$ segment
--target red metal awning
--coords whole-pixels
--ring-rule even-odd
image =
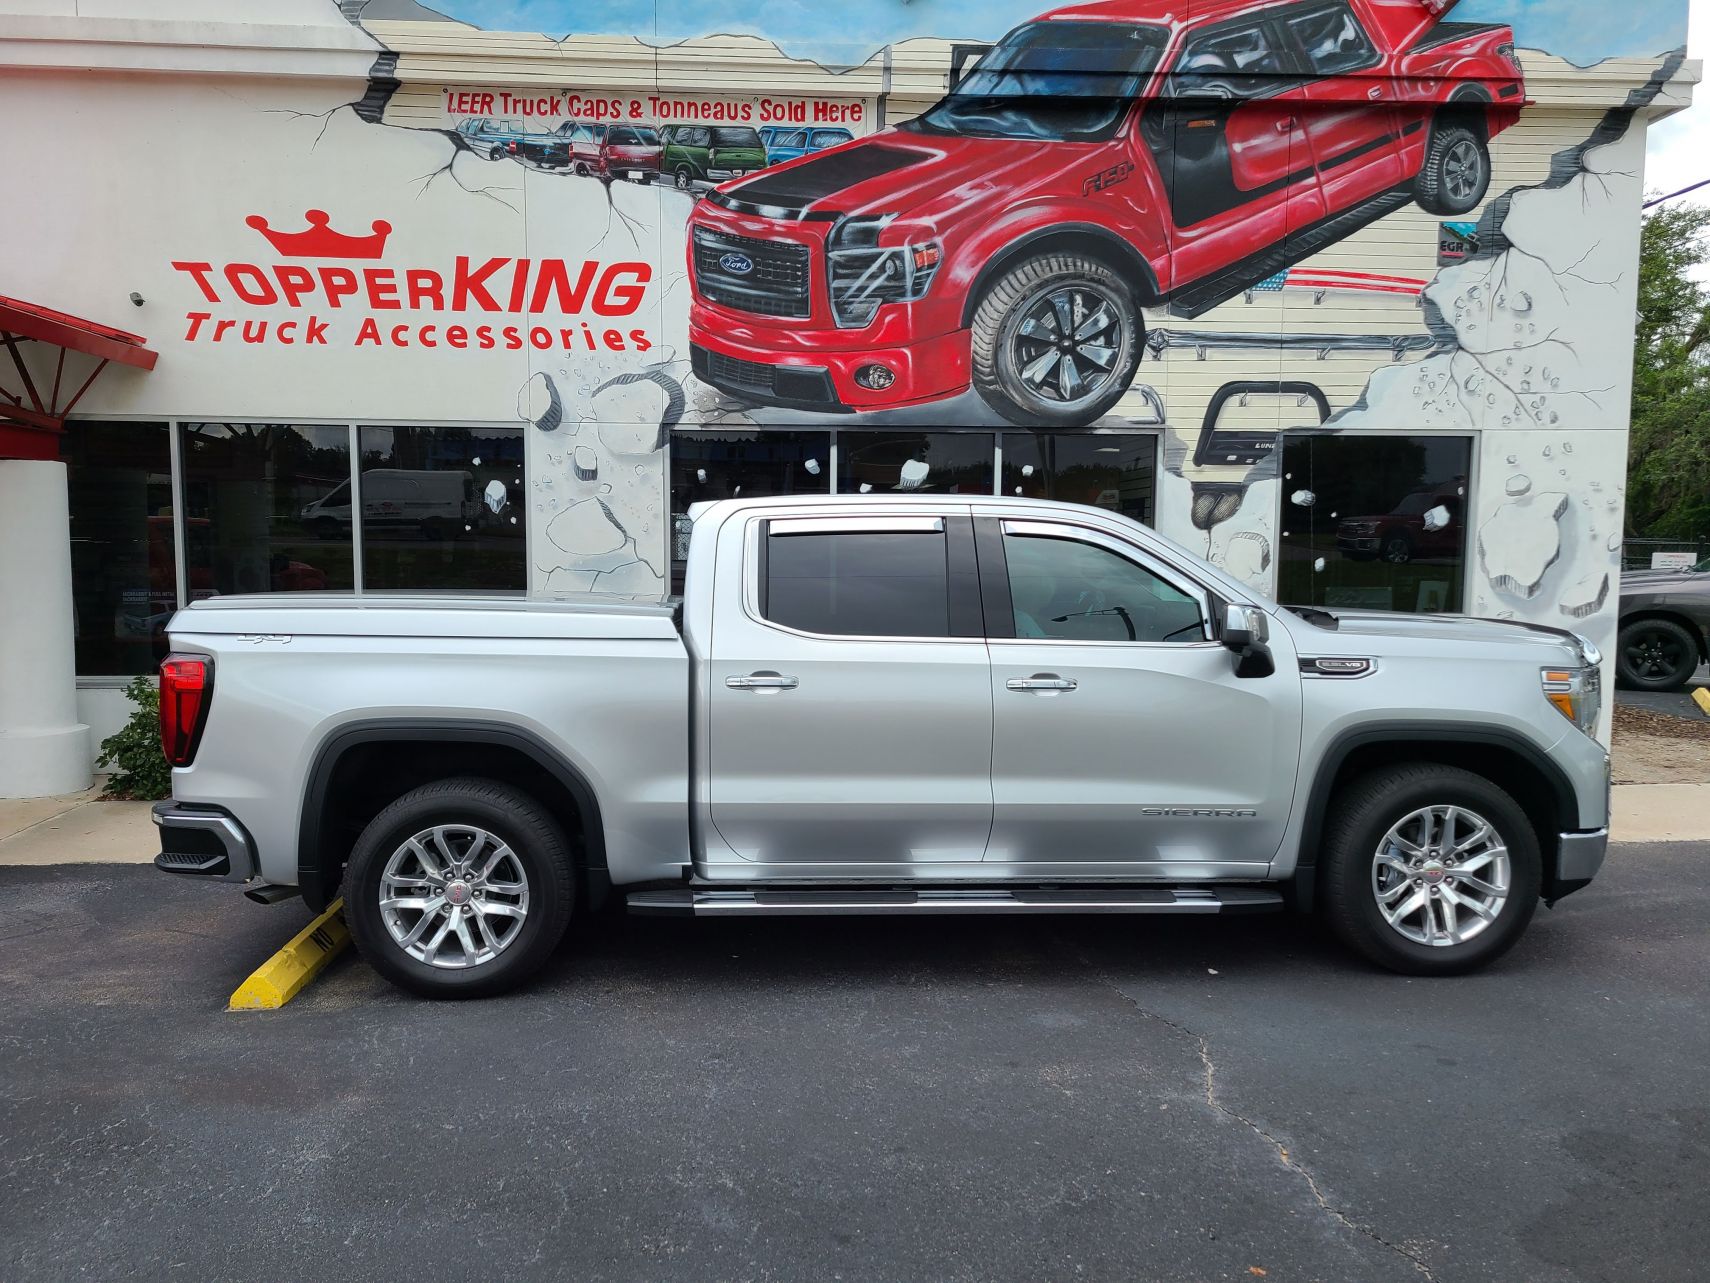
[[[147,348],[141,336],[34,304],[0,295],[0,346],[8,349],[19,383],[17,392],[0,383],[0,458],[50,459],[58,457],[58,436],[68,415],[110,361],[152,370],[159,354]],[[19,346],[30,341],[59,349],[52,367],[52,388],[44,398]],[[97,362],[66,400],[61,400],[68,351],[94,358]],[[37,372],[45,384],[46,370],[38,366]]]

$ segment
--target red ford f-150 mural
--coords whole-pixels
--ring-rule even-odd
[[[1481,203],[1491,183],[1490,138],[1517,121],[1525,97],[1509,27],[1440,21],[1455,0],[1114,0],[1059,9],[1009,32],[943,100],[915,120],[719,187],[697,203],[689,219],[691,360],[700,380],[749,401],[823,412],[871,411],[936,401],[973,388],[1009,421],[1034,426],[1083,426],[1109,411],[1131,382],[1143,349],[1145,308],[1193,317],[1413,200],[1437,216],[1463,215]]]

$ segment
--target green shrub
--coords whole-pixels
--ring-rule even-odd
[[[160,745],[158,689],[150,679],[138,676],[125,689],[125,695],[136,706],[125,726],[115,734],[105,739],[100,746],[101,760],[112,772],[102,793],[106,798],[155,800],[167,797],[171,791],[171,770]]]

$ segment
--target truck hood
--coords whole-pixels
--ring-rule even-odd
[[[804,218],[828,215],[899,215],[913,219],[931,219],[939,210],[984,201],[988,195],[1001,193],[1007,205],[1038,187],[1061,188],[1060,175],[1085,170],[1089,177],[1107,165],[1108,144],[1059,142],[937,134],[890,128],[862,139],[770,168],[755,177],[727,183],[716,190],[716,202],[776,217]]]
[[[1579,663],[1582,651],[1577,635],[1567,630],[1527,623],[1443,614],[1422,615],[1381,612],[1329,611],[1336,622],[1334,630],[1313,625],[1292,612],[1285,612],[1298,643],[1306,653],[1368,653],[1380,656],[1409,642],[1437,645],[1530,646],[1538,651],[1541,662]]]

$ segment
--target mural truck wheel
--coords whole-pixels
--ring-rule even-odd
[[[1699,652],[1697,641],[1688,629],[1670,619],[1641,619],[1621,627],[1617,648],[1617,674],[1620,685],[1632,689],[1650,691],[1679,691],[1688,684],[1698,664]]]
[[[677,190],[686,192],[691,190],[693,179],[692,171],[686,166],[679,166],[674,172],[674,184]]]
[[[501,146],[495,146],[490,148],[487,154],[489,160],[496,161],[503,159],[506,154],[505,149]]]
[[[1475,208],[1484,198],[1491,182],[1492,168],[1488,145],[1471,126],[1450,121],[1440,121],[1433,129],[1423,164],[1415,183],[1415,197],[1420,206],[1430,214],[1444,216],[1464,214]]]
[[[1018,425],[1058,427],[1086,426],[1108,412],[1129,386],[1138,364],[1143,335],[1139,313],[1129,289],[1114,270],[1097,260],[1073,253],[1048,252],[1026,257],[1002,273],[986,291],[974,313],[971,328],[973,383],[980,395],[1002,416]]]

